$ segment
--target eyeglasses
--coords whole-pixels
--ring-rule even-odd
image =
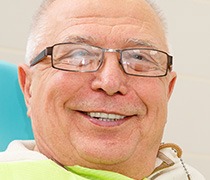
[[[66,71],[77,72],[96,72],[101,66],[103,62],[104,58],[104,52],[119,53],[120,55],[119,62],[124,72],[129,75],[148,77],[161,77],[167,75],[168,71],[172,69],[172,56],[163,51],[154,49],[146,48],[136,48],[119,50],[113,49],[107,49],[95,46],[84,44],[73,43],[69,42],[70,43],[59,43],[45,49],[31,62],[30,66],[33,66],[45,59],[49,54],[51,57],[51,64],[53,68]]]

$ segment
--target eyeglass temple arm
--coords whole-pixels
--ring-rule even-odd
[[[31,62],[30,66],[34,66],[35,65],[41,61],[49,55],[52,55],[52,49],[54,48],[50,47],[48,47],[42,51],[37,57],[36,55],[36,59],[35,57]]]
[[[170,56],[169,57],[168,67],[169,71],[172,71],[173,65],[173,58],[174,57]]]

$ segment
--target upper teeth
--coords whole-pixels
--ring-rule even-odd
[[[91,112],[86,114],[88,114],[88,115],[94,118],[104,119],[117,120],[125,118],[125,116],[123,116],[115,114],[111,114],[96,112]]]

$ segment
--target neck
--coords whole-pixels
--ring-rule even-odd
[[[58,159],[51,157],[53,156],[48,156],[45,154],[46,156],[61,166],[72,166],[77,165],[93,169],[104,170],[115,172],[137,180],[141,180],[148,176],[154,171],[155,167],[156,160],[159,147],[155,148],[150,148],[154,150],[147,151],[145,154],[145,150],[140,153],[135,153],[127,160],[123,162],[115,164],[100,164],[86,161],[83,159],[77,160],[79,159],[69,159],[66,161],[59,161]],[[35,146],[34,150],[40,152],[37,146]]]
[[[106,170],[116,172],[126,176],[132,178],[136,180],[141,180],[146,177],[147,177],[154,171],[155,167],[156,158],[156,154],[147,158],[143,156],[140,158],[135,158],[130,161],[123,162],[119,164],[109,165],[97,165],[89,168]]]
[[[114,164],[97,164],[88,162],[83,160],[84,161],[71,161],[71,164],[67,163],[64,163],[69,165],[67,166],[79,165],[83,167],[92,168],[90,169],[105,170],[115,172],[126,176],[132,178],[136,180],[141,180],[150,175],[154,171],[155,167],[156,160],[157,156],[158,148],[157,150],[151,153],[147,153],[147,155],[144,155],[146,154],[142,152],[141,154],[137,155],[134,154],[130,159],[120,163]]]

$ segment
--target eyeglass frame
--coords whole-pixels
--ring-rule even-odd
[[[43,60],[48,56],[51,56],[51,66],[55,69],[72,72],[82,72],[80,71],[64,69],[60,68],[54,66],[53,61],[53,49],[55,46],[69,44],[84,45],[93,47],[98,48],[102,50],[102,58],[101,63],[96,70],[90,71],[82,71],[83,72],[97,72],[103,63],[104,59],[104,53],[107,52],[115,52],[120,54],[120,58],[119,63],[121,65],[124,72],[129,75],[143,77],[163,77],[167,75],[168,73],[168,71],[172,71],[173,61],[173,56],[170,55],[164,51],[152,48],[133,48],[121,49],[103,48],[98,46],[88,45],[90,44],[76,43],[70,42],[67,42],[63,43],[58,43],[51,46],[47,47],[43,50],[31,61],[30,66],[31,67],[37,64]],[[161,75],[154,76],[150,75],[141,75],[128,73],[124,68],[121,62],[122,56],[122,52],[128,50],[138,50],[148,50],[160,52],[166,55],[167,57],[167,66],[165,72],[165,74]]]

